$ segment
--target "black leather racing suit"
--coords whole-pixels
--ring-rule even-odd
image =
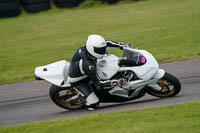
[[[86,105],[91,106],[89,105],[93,105],[99,102],[99,100],[96,96],[93,91],[94,88],[92,88],[88,85],[87,81],[92,80],[96,86],[101,85],[99,76],[98,78],[96,67],[97,59],[95,58],[87,52],[86,46],[85,46],[78,48],[78,49],[75,54],[74,54],[70,63],[69,72],[68,71],[69,76],[69,80],[72,86],[79,90],[84,96],[84,98],[86,101]],[[124,43],[120,43],[111,41],[106,41],[107,47],[119,47]]]

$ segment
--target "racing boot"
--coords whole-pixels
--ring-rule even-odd
[[[93,111],[91,110],[96,110],[99,106],[99,99],[93,91],[86,99],[86,107],[89,109],[87,110]]]

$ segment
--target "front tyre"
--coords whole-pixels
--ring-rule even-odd
[[[60,87],[53,85],[52,85],[49,90],[49,94],[51,99],[54,103],[60,107],[64,108],[65,109],[72,110],[79,109],[84,107],[84,103],[82,99],[82,97],[77,90],[71,87],[67,87],[67,88]]]
[[[166,97],[171,97],[176,95],[180,92],[181,88],[181,84],[179,80],[174,76],[168,73],[164,73],[166,74],[159,80],[158,79],[158,84],[162,89],[159,91],[153,88],[149,87],[147,87],[145,91],[149,94],[154,96],[163,98]]]

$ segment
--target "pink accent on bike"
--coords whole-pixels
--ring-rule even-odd
[[[142,58],[141,62],[144,63],[146,63],[146,61],[145,57],[142,57]]]

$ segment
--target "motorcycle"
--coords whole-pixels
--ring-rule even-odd
[[[181,88],[180,81],[176,77],[160,68],[158,63],[153,55],[145,50],[134,49],[130,47],[123,47],[123,56],[120,58],[112,54],[107,53],[102,59],[97,59],[97,73],[99,77],[103,80],[108,80],[112,81],[108,87],[104,87],[103,90],[94,89],[94,91],[99,98],[101,103],[116,102],[125,102],[129,101],[143,97],[146,93],[156,97],[164,98],[167,97],[172,97],[176,95],[180,92]],[[72,110],[76,109],[85,108],[85,104],[83,98],[83,94],[76,88],[71,86],[68,80],[68,71],[70,63],[66,60],[62,60],[54,63],[43,66],[36,67],[35,72],[35,80],[46,80],[52,84],[49,90],[49,94],[52,101],[57,105],[65,109]],[[91,82],[87,83],[94,88],[94,84]]]

